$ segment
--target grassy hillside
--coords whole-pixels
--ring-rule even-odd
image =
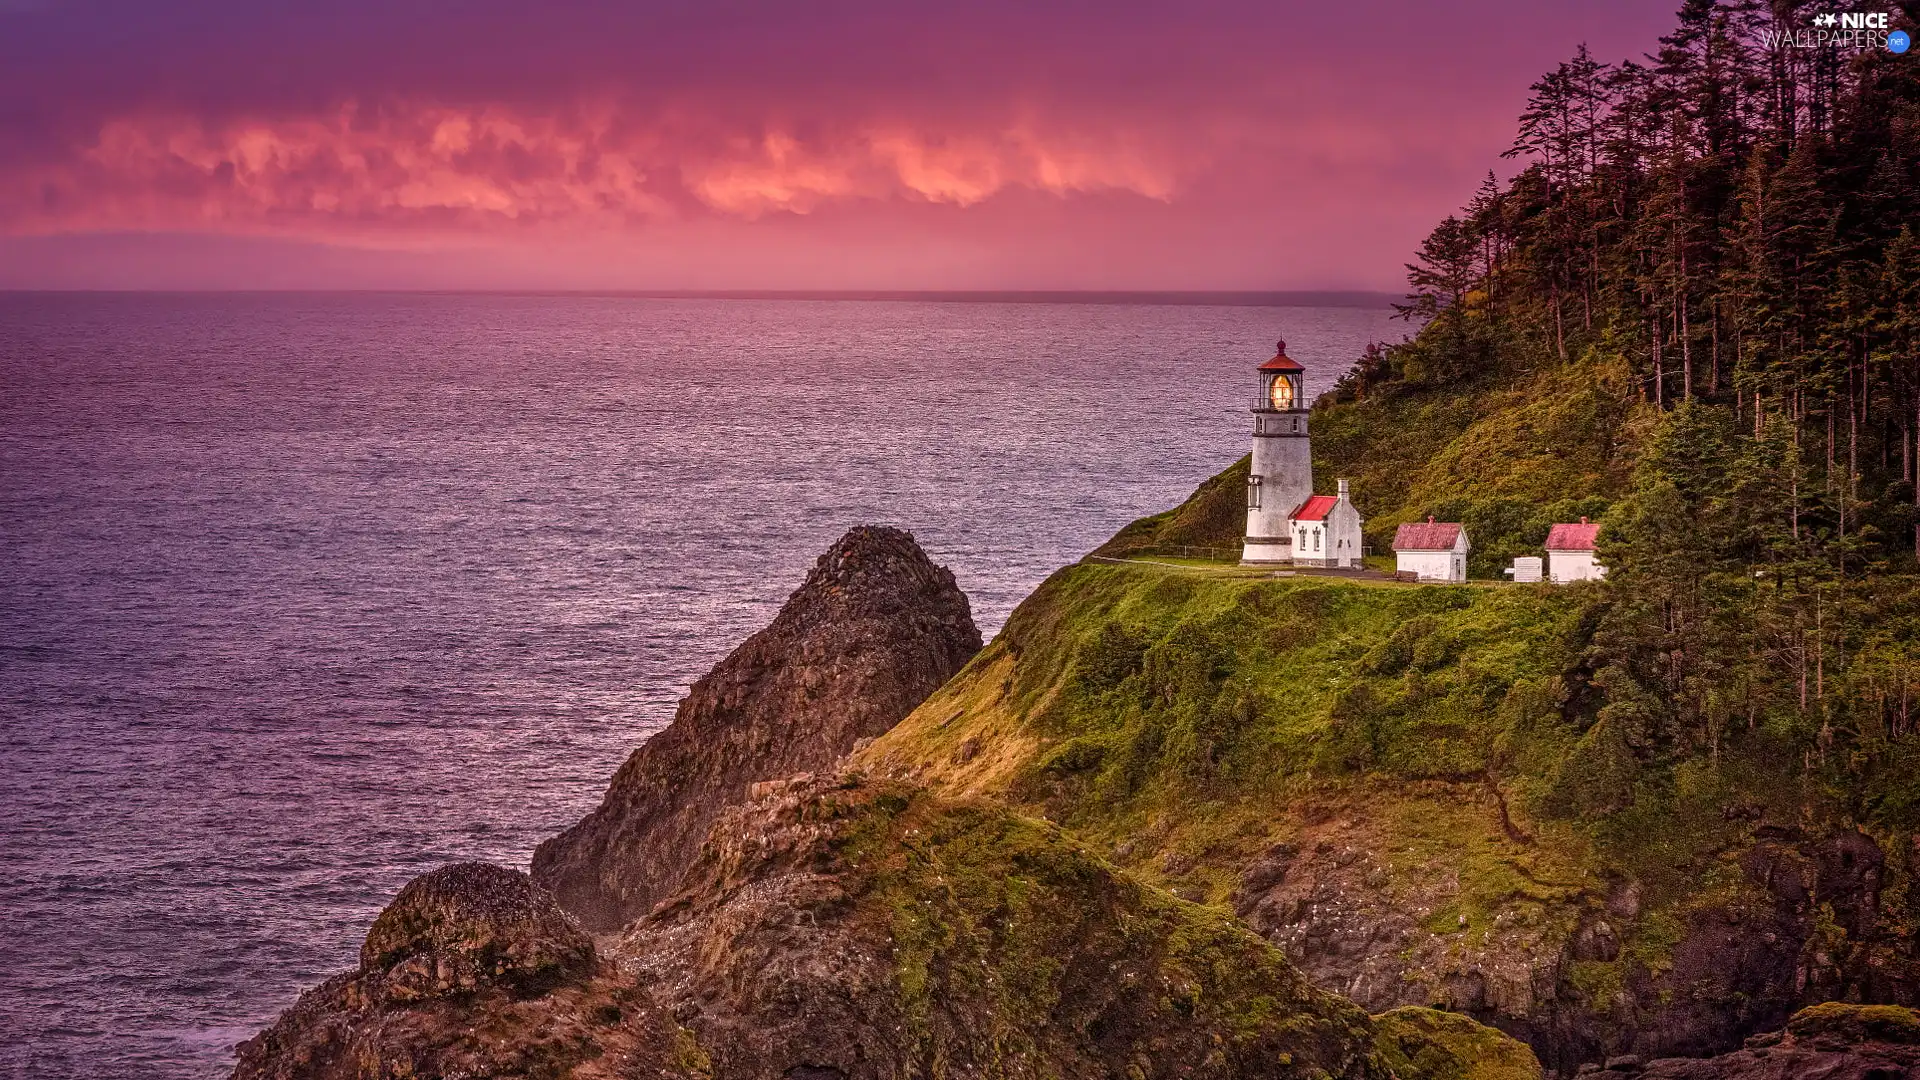
[[[1060,571],[1020,608],[980,660],[877,744],[873,751],[905,753],[963,790],[994,791],[1049,810],[1072,829],[1115,845],[1152,836],[1156,851],[1202,853],[1233,843],[1251,852],[1266,842],[1274,801],[1370,779],[1477,784],[1514,748],[1497,743],[1573,680],[1596,598],[1588,590],[1409,588],[1307,579],[1215,579],[1126,566],[1083,564]],[[1220,900],[1232,883],[1203,876],[1184,883]],[[992,752],[960,749],[970,739]]]
[[[1653,63],[1609,64],[1582,50],[1535,85],[1512,152],[1531,163],[1508,183],[1494,177],[1424,242],[1408,269],[1413,340],[1369,351],[1313,409],[1316,489],[1349,477],[1374,553],[1385,553],[1396,525],[1431,515],[1467,525],[1476,579],[1539,549],[1553,522],[1596,519],[1607,582],[1577,588],[1388,586],[1116,564],[1072,566],[1045,583],[971,667],[867,752],[873,764],[1047,814],[1179,894],[1233,909],[1326,984],[1369,1005],[1442,1002],[1522,1032],[1557,1070],[1613,1052],[1702,1054],[1727,1049],[1823,998],[1907,1004],[1920,1000],[1920,892],[1911,888],[1920,807],[1920,243],[1895,210],[1920,198],[1920,69],[1874,52],[1842,67],[1805,116],[1806,69],[1748,52],[1763,30],[1805,23],[1798,6],[1688,3]],[[1184,506],[1134,523],[1097,554],[1232,550],[1243,528],[1244,461],[1203,485]]]
[[[1513,831],[1540,832],[1535,811],[1577,801],[1578,782],[1554,768],[1580,741],[1558,713],[1584,690],[1580,661],[1599,603],[1591,589],[1408,588],[1306,579],[1212,579],[1123,566],[1079,565],[1059,572],[1018,610],[999,639],[968,669],[867,752],[954,791],[996,795],[1043,813],[1115,852],[1121,862],[1189,897],[1225,904],[1245,864],[1331,809],[1352,802],[1372,827],[1390,831],[1407,873],[1419,873],[1430,855],[1474,862],[1475,872],[1458,904],[1479,908],[1530,893],[1551,904],[1565,898],[1557,885],[1534,890],[1532,879],[1578,880],[1594,839],[1563,827],[1537,843],[1515,843],[1501,823],[1495,793],[1508,800]]]
[[[1819,879],[1830,829],[1867,827],[1895,857],[1873,871],[1904,891],[1903,832],[1857,815],[1857,792],[1807,769],[1790,735],[1759,727],[1706,753],[1653,761],[1594,676],[1614,598],[1603,586],[1431,586],[1181,572],[1158,567],[1088,563],[1061,569],[1015,612],[1001,636],[960,675],[861,755],[865,765],[957,794],[991,797],[1057,822],[1142,877],[1193,900],[1238,912],[1324,981],[1373,1009],[1424,1003],[1465,1010],[1529,1038],[1564,1068],[1607,1050],[1709,1051],[1778,1022],[1819,988],[1792,985],[1795,970],[1845,985],[1848,957],[1907,970],[1898,930],[1861,908],[1878,900],[1832,890],[1826,903],[1782,900],[1769,861]],[[1758,959],[1732,957],[1753,934],[1775,941]]]
[[[1488,376],[1472,382],[1389,386],[1360,401],[1334,395],[1317,406],[1312,418],[1317,487],[1331,490],[1333,478],[1350,477],[1372,549],[1387,553],[1396,525],[1432,516],[1464,523],[1474,545],[1470,574],[1495,579],[1514,556],[1538,554],[1552,522],[1599,518],[1628,490],[1639,447],[1657,421],[1655,410],[1633,400],[1621,365],[1594,360],[1503,378]]]

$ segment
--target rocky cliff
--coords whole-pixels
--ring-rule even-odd
[[[932,563],[905,531],[864,526],[850,531],[826,552],[771,624],[738,647],[692,687],[671,725],[647,741],[615,774],[601,806],[572,828],[539,846],[533,858],[532,876],[592,930],[612,930],[643,914],[678,883],[720,810],[745,798],[750,784],[830,766],[862,739],[883,733],[962,667],[982,645],[966,599],[949,571]]]
[[[1713,1058],[1671,1058],[1647,1060],[1631,1055],[1612,1058],[1599,1068],[1583,1068],[1579,1075],[1587,1080],[1875,1080],[1909,1080],[1920,1075],[1920,1019],[1912,1010],[1897,1006],[1868,1006],[1828,1003],[1803,1010],[1793,1016],[1784,1030],[1750,1037],[1742,1049]]]
[[[411,883],[373,925],[358,968],[309,992],[272,1027],[241,1047],[237,1080],[358,1080],[393,1077],[520,1076],[572,1080],[945,1080],[1051,1076],[1069,1080],[1539,1080],[1539,1068],[1524,1045],[1462,1017],[1409,1009],[1375,1020],[1349,1002],[1313,987],[1272,947],[1225,916],[1139,883],[1055,828],[989,804],[953,803],[904,786],[845,775],[759,784],[756,801],[723,811],[683,888],[604,952],[526,875],[474,863],[440,869]]]
[[[1903,1012],[1806,1005],[1831,999],[1907,1002],[1915,995],[1911,837],[1866,827],[1844,801],[1804,783],[1805,763],[1729,744],[1681,774],[1686,782],[1605,802],[1621,749],[1596,707],[1590,656],[1601,590],[1399,587],[1150,566],[1082,565],[1060,571],[1021,606],[993,645],[898,723],[893,722],[978,646],[963,600],[902,534],[859,529],[828,554],[779,617],[695,687],[674,726],[624,766],[600,811],[543,849],[535,866],[583,912],[626,933],[598,949],[540,887],[499,870],[409,888],[375,927],[359,969],[317,988],[245,1050],[240,1075],[289,1078],[503,1071],[558,1076],[716,1076],[789,1080],[880,1080],[972,1076],[1386,1077],[1402,1080],[1530,1080],[1541,1072],[1534,1052],[1475,1019],[1525,1039],[1554,1070],[1681,1080],[1746,1080],[1803,1075],[1913,1080]]]
[[[368,1078],[514,1076],[617,1080],[704,1080],[710,1071],[695,1041],[593,945],[582,927],[524,874],[481,863],[444,866],[411,882],[377,919],[363,946],[359,967],[311,989],[271,1027],[239,1046],[235,1080],[358,1080]]]
[[[1274,949],[1218,913],[1180,901],[1122,875],[1056,829],[989,804],[956,804],[898,785],[847,780],[799,781],[724,821],[681,895],[633,926],[620,946],[642,977],[713,1052],[717,1074],[742,1080],[893,1080],[916,1076],[1045,1075],[1064,1077],[1388,1077],[1375,1055],[1370,1018],[1347,1001],[1313,988]]]
[[[1512,872],[1545,871],[1505,895],[1488,895],[1514,883],[1492,864],[1460,855],[1427,861],[1421,874],[1405,858],[1411,830],[1382,827],[1359,807],[1341,806],[1249,863],[1232,900],[1238,913],[1318,981],[1375,1010],[1407,1002],[1442,1002],[1527,1038],[1545,1059],[1565,1069],[1621,1056],[1713,1055],[1783,1022],[1804,1004],[1832,999],[1914,1000],[1911,938],[1880,896],[1886,857],[1873,839],[1851,828],[1802,829],[1761,823],[1733,834],[1724,851],[1701,867],[1703,881],[1679,894],[1638,881],[1602,864],[1582,883],[1564,862],[1557,880],[1534,843],[1501,842],[1496,816],[1479,807],[1484,846],[1508,848],[1503,858]],[[1442,791],[1426,797],[1435,818],[1473,806],[1471,790],[1448,807]]]

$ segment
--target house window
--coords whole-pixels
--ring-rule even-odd
[[[1259,509],[1261,505],[1261,477],[1257,475],[1249,475],[1247,486],[1247,508],[1252,509]]]
[[[1318,529],[1313,532],[1313,549],[1317,552],[1321,549],[1320,541],[1321,535]]]

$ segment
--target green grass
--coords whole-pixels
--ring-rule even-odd
[[[1550,523],[1599,516],[1632,490],[1634,467],[1658,418],[1606,361],[1590,358],[1470,385],[1396,386],[1365,401],[1324,402],[1313,411],[1317,488],[1351,477],[1379,570],[1395,525],[1431,515],[1465,523],[1474,542],[1471,584],[1442,586],[1290,575],[1176,554],[1183,545],[1231,547],[1244,529],[1245,458],[1200,486],[1186,504],[1131,524],[1084,563],[1058,571],[1012,615],[999,639],[866,754],[954,793],[990,797],[1060,824],[1147,881],[1224,908],[1244,868],[1275,844],[1328,833],[1319,823],[1334,817],[1340,838],[1385,863],[1384,891],[1407,901],[1425,932],[1460,956],[1518,957],[1551,948],[1605,901],[1609,881],[1630,881],[1641,897],[1637,915],[1608,919],[1621,944],[1617,959],[1573,964],[1568,980],[1604,1015],[1621,986],[1668,971],[1687,919],[1708,906],[1734,911],[1768,900],[1737,866],[1755,821],[1860,820],[1860,803],[1886,821],[1919,819],[1920,752],[1887,751],[1864,776],[1820,782],[1793,740],[1761,723],[1711,748],[1649,746],[1594,680],[1609,654],[1595,635],[1616,599],[1609,588],[1513,584],[1497,577],[1509,557],[1539,552]],[[1905,643],[1893,643],[1884,684],[1902,685]]]
[[[990,797],[1056,822],[1146,881],[1224,908],[1244,866],[1275,843],[1300,838],[1312,816],[1340,818],[1344,840],[1376,853],[1390,876],[1381,888],[1419,898],[1425,931],[1471,952],[1569,936],[1612,874],[1640,883],[1646,910],[1614,927],[1624,941],[1621,959],[1572,973],[1598,1002],[1634,970],[1664,971],[1686,910],[1746,888],[1721,865],[1744,827],[1721,810],[1754,790],[1790,799],[1796,789],[1763,754],[1726,754],[1710,769],[1681,770],[1682,782],[1646,785],[1628,806],[1597,811],[1588,790],[1607,740],[1584,687],[1586,658],[1605,597],[1601,590],[1512,585],[1413,586],[1315,577],[1242,576],[1222,570],[1089,562],[1059,570],[1014,613],[1001,636],[957,677],[864,754],[956,793]],[[1492,792],[1503,795],[1507,820],[1494,808]],[[1454,882],[1443,895],[1430,891],[1439,878]]]
[[[1205,873],[1285,833],[1285,819],[1274,810],[1307,795],[1428,782],[1479,787],[1515,753],[1504,741],[1536,712],[1553,707],[1546,690],[1578,661],[1592,597],[1546,587],[1413,586],[1309,577],[1282,578],[1192,574],[1129,565],[1085,564],[1059,571],[1014,614],[1002,635],[975,663],[869,751],[907,759],[971,792],[991,793],[1034,808],[1091,840],[1130,852],[1129,865],[1194,864],[1201,869],[1164,880],[1215,897],[1230,887],[1230,875]],[[984,767],[955,753],[966,739],[1013,751]],[[1434,844],[1458,846],[1458,837],[1442,836]]]

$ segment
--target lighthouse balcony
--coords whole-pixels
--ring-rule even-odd
[[[1307,414],[1299,411],[1260,410],[1256,408],[1253,434],[1257,436],[1302,435],[1307,434]]]

